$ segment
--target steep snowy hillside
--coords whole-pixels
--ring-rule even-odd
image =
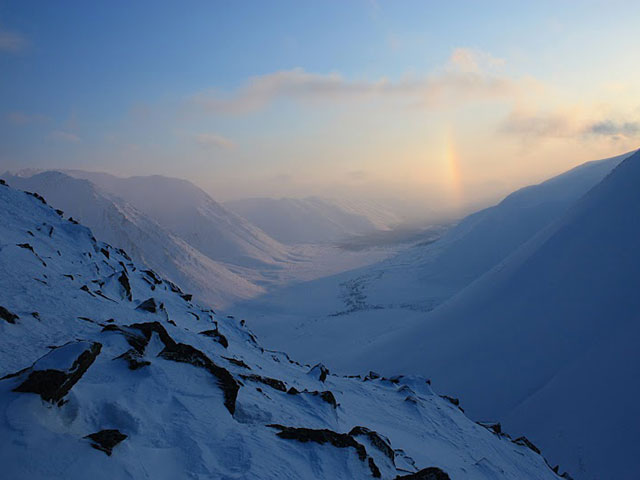
[[[53,207],[61,209],[92,229],[98,236],[113,245],[124,249],[136,260],[146,264],[166,277],[181,285],[198,298],[211,304],[223,306],[232,301],[257,295],[263,290],[220,263],[212,260],[178,237],[172,234],[146,215],[120,198],[109,194],[86,180],[74,178],[57,171],[25,172],[19,176],[4,175],[5,179],[13,186],[27,191],[40,192]]]
[[[240,320],[217,317],[214,312],[196,304],[175,285],[130,260],[125,252],[96,241],[87,228],[64,219],[38,198],[0,184],[0,466],[3,478],[19,479],[208,478],[291,478],[552,479],[557,478],[530,442],[501,435],[497,426],[481,426],[468,420],[452,399],[442,398],[420,377],[382,378],[372,374],[364,378],[346,378],[329,373],[321,366],[309,367],[296,363],[283,353],[263,350]]]
[[[376,226],[365,216],[346,211],[334,203],[317,197],[310,197],[301,199],[291,198],[251,198],[227,202],[224,206],[245,218],[275,239],[287,244],[333,242],[344,239],[350,236],[367,234],[376,230]]]
[[[281,262],[289,259],[287,248],[276,241],[241,217],[227,210],[214,200],[205,192],[188,181],[156,175],[151,176],[122,178],[102,173],[75,171],[67,172],[75,177],[87,179],[109,192],[125,200],[214,261],[220,261],[243,267],[254,267],[276,266]]]
[[[362,347],[375,338],[412,321],[422,321],[428,312],[461,290],[505,258],[539,231],[561,216],[572,204],[607,175],[629,153],[618,157],[587,163],[540,184],[522,189],[510,195],[497,205],[469,216],[433,244],[428,241],[379,264],[330,277],[292,286],[236,306],[251,322],[252,326],[268,344],[280,349],[284,345],[291,345],[292,353],[309,360],[326,358],[338,365],[341,356]]]
[[[555,459],[562,458],[571,472],[584,479],[636,479],[640,473],[640,408],[638,404],[640,368],[640,266],[640,152],[626,159],[559,220],[544,230],[498,266],[425,319],[368,346],[359,363],[390,371],[429,372],[438,384],[458,392],[474,418],[490,418],[500,420],[516,431],[526,431]]]

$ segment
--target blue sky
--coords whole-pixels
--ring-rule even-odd
[[[160,173],[192,179],[220,198],[254,195],[350,194],[428,197],[469,201],[497,194],[585,161],[635,147],[640,130],[636,55],[640,42],[636,24],[640,11],[638,2],[605,1],[522,2],[330,1],[61,2],[28,1],[0,3],[0,167],[83,168],[122,174]]]

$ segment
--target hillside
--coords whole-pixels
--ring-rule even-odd
[[[348,211],[334,203],[317,197],[306,198],[250,198],[226,202],[225,207],[245,218],[275,239],[286,244],[335,242],[356,235],[363,235],[375,231],[376,227],[373,222],[363,215]]]
[[[79,178],[86,178],[106,191],[123,199],[171,232],[214,261],[219,261],[242,267],[277,267],[280,262],[288,260],[288,252],[284,246],[247,221],[222,206],[201,189],[185,180],[155,175],[123,178],[101,173],[96,173],[73,170],[66,173]]]
[[[0,438],[9,439],[0,450],[1,472],[8,479],[155,478],[395,478],[558,479],[529,441],[501,435],[496,427],[477,425],[466,418],[454,400],[441,397],[420,377],[340,377],[319,366],[300,365],[283,353],[263,349],[241,320],[231,317],[223,318],[193,302],[179,287],[131,260],[126,253],[94,239],[90,230],[62,217],[38,198],[0,184],[0,412]]]
[[[516,191],[498,204],[471,215],[434,242],[429,239],[383,262],[345,273],[289,287],[237,305],[266,343],[277,348],[290,345],[294,354],[309,360],[327,359],[337,365],[349,365],[348,360],[341,361],[379,336],[413,322],[422,322],[426,314],[463,289],[508,256],[537,233],[559,218],[583,195],[631,153],[616,157],[586,163],[542,183]]]
[[[516,431],[526,431],[555,459],[567,461],[567,468],[579,478],[590,479],[608,478],[632,479],[637,477],[637,455],[640,445],[636,432],[640,429],[640,409],[636,401],[640,392],[636,379],[640,373],[640,355],[635,347],[640,339],[640,276],[640,253],[637,247],[640,236],[640,152],[626,159],[557,221],[542,231],[516,252],[422,322],[417,322],[368,346],[356,364],[370,364],[387,371],[399,369],[414,372],[430,373],[437,383],[460,393],[472,418],[489,418],[502,421]]]
[[[124,249],[136,260],[148,265],[167,278],[181,285],[198,298],[209,303],[222,306],[238,299],[251,297],[260,293],[262,289],[229,269],[229,267],[208,257],[121,198],[107,192],[87,180],[75,178],[58,171],[24,172],[21,176],[4,175],[5,179],[17,188],[40,193],[53,205],[91,228],[94,233],[111,244]]]

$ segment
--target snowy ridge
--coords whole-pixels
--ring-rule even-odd
[[[215,316],[214,312],[195,303],[175,285],[129,259],[126,253],[95,240],[87,228],[64,219],[38,198],[0,184],[0,377],[0,439],[0,461],[6,478],[141,478],[400,478],[550,479],[557,478],[531,444],[522,438],[514,442],[493,426],[481,426],[468,420],[452,399],[440,398],[421,377],[381,378],[373,374],[361,379],[335,376],[319,365],[312,368],[294,362],[286,354],[262,349],[240,320]]]
[[[95,234],[108,243],[124,249],[136,260],[149,266],[164,276],[188,289],[198,299],[217,306],[223,306],[234,300],[250,297],[262,293],[262,289],[234,271],[229,266],[208,257],[126,201],[101,189],[88,180],[75,178],[59,171],[23,171],[15,175],[5,175],[5,179],[12,185],[23,190],[39,192],[56,208],[61,209],[92,229]]]
[[[287,244],[329,242],[334,242],[352,236],[370,233],[376,230],[374,223],[365,216],[345,209],[333,202],[316,197],[306,198],[250,198],[226,202],[224,206],[242,216],[277,240]]]

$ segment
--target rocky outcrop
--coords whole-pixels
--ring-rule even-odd
[[[359,426],[355,426],[348,434],[355,437],[358,436],[363,436],[367,437],[372,446],[373,446],[383,453],[395,466],[395,455],[394,451],[391,447],[389,440],[376,432],[365,427]]]
[[[5,308],[1,306],[0,307],[0,318],[11,324],[15,324],[17,319],[19,318],[17,315],[11,312]]]
[[[57,348],[37,361],[34,366],[22,372],[21,375],[27,375],[26,379],[19,385],[12,390],[15,392],[34,393],[38,394],[46,401],[53,403],[59,403],[63,398],[80,379],[91,365],[101,351],[102,345],[96,342],[74,342]],[[74,360],[70,366],[64,364],[70,355],[74,355]],[[60,364],[60,368],[52,368],[55,364]],[[76,351],[81,353],[75,355]]]
[[[220,344],[225,348],[228,348],[229,343],[226,337],[220,333],[218,329],[217,328],[215,329],[203,331],[198,334],[202,335],[207,336],[214,339],[214,340]]]
[[[228,370],[217,365],[202,352],[190,345],[175,342],[172,344],[166,345],[164,350],[160,352],[159,356],[168,360],[184,363],[188,363],[198,367],[203,368],[216,377],[219,387],[223,390],[225,408],[233,415],[235,411],[236,400],[238,391],[240,386]]]
[[[136,308],[136,310],[140,310],[145,311],[151,313],[156,313],[158,310],[158,306],[155,299],[154,298],[150,298],[140,303]]]
[[[337,448],[354,448],[360,460],[367,463],[371,471],[373,477],[378,478],[382,477],[380,471],[372,458],[368,456],[366,449],[363,445],[358,442],[349,434],[339,433],[326,429],[314,429],[290,427],[277,424],[269,424],[268,427],[274,428],[280,430],[277,434],[279,438],[294,440],[305,443],[310,442],[321,444],[329,444]]]
[[[262,383],[267,385],[275,389],[283,392],[287,392],[286,384],[280,380],[268,377],[266,377],[254,374],[248,374],[244,375],[240,375],[241,378],[245,380]]]
[[[83,437],[91,440],[91,446],[96,449],[104,452],[109,456],[111,456],[113,448],[128,437],[128,436],[115,429],[106,429]]]
[[[451,480],[448,474],[440,469],[436,467],[428,467],[417,472],[410,474],[396,477],[396,480]]]

